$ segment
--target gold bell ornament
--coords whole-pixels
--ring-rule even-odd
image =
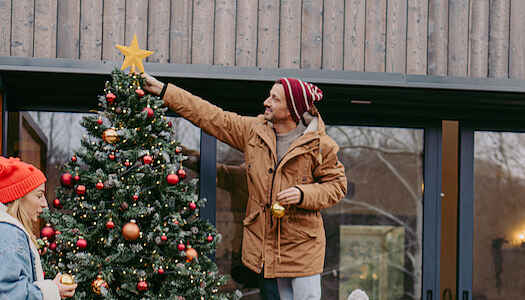
[[[69,274],[62,274],[60,278],[60,283],[64,285],[74,285],[75,283],[73,276]]]
[[[109,128],[104,131],[102,137],[104,141],[110,144],[112,144],[118,141],[118,136],[117,131],[113,128]]]
[[[278,202],[276,202],[272,204],[271,209],[272,214],[277,218],[281,218],[285,215],[286,209]]]

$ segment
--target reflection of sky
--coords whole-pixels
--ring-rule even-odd
[[[524,159],[525,155],[525,133],[501,132],[475,132],[475,159],[479,159],[488,161],[509,171],[514,176],[525,178],[525,171],[523,167],[525,163]]]
[[[368,151],[375,149],[393,153],[398,152],[421,153],[423,150],[423,130],[419,129],[380,127],[344,126],[327,126],[327,134],[334,139],[342,150],[350,146],[351,151],[346,154],[358,156],[360,147]]]
[[[86,131],[80,124],[83,117],[92,114],[82,113],[44,112],[30,111],[29,113],[35,122],[40,128],[48,140],[48,151],[52,147],[64,153],[70,154],[81,146],[81,137],[86,134]],[[200,146],[200,130],[188,121],[181,118],[171,118],[176,139],[189,148],[198,150]],[[63,157],[54,157],[50,152],[51,160],[56,159],[63,160]]]

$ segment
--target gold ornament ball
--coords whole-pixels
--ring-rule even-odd
[[[69,274],[62,274],[60,278],[60,283],[64,285],[74,285],[75,283],[73,276]]]
[[[191,247],[187,249],[186,252],[187,261],[189,262],[198,257],[198,255],[197,251],[193,248],[192,249]]]
[[[104,280],[103,279],[101,275],[98,275],[96,279],[91,284],[93,292],[98,295],[101,295],[101,290],[103,286],[106,289],[108,289],[108,285],[106,281]]]
[[[105,142],[112,144],[118,141],[118,136],[117,131],[113,128],[109,128],[104,131],[102,137]]]
[[[140,235],[140,231],[139,227],[136,223],[135,220],[130,220],[132,221],[124,225],[124,226],[122,229],[122,233],[125,239],[128,240],[136,240]]]
[[[272,205],[271,210],[273,215],[278,218],[282,218],[285,214],[285,207],[283,207],[280,203],[276,202]]]

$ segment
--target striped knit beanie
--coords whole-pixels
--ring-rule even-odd
[[[288,108],[291,113],[292,119],[297,123],[302,119],[304,123],[303,116],[304,112],[308,111],[312,106],[314,101],[319,101],[322,99],[323,95],[322,91],[316,86],[312,84],[298,79],[292,78],[280,78],[277,82],[281,83],[284,88]]]
[[[24,163],[18,158],[7,158],[0,156],[0,202],[6,204],[22,197],[35,189],[46,181],[45,175],[37,168],[30,164]]]

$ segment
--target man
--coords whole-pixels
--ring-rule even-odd
[[[320,210],[334,205],[346,194],[346,179],[343,166],[337,159],[338,146],[325,132],[325,126],[313,102],[321,100],[323,91],[313,85],[294,78],[281,78],[272,86],[268,98],[263,102],[265,113],[256,117],[247,117],[223,110],[171,84],[164,84],[146,74],[145,89],[153,94],[161,96],[168,107],[209,134],[237,149],[244,152],[249,195],[246,212],[246,217],[243,222],[242,262],[249,268],[267,278],[277,278],[280,297],[284,300],[321,299],[321,284],[320,274],[323,270],[326,239]],[[271,214],[271,205],[277,202],[286,207],[286,215],[279,219]]]

